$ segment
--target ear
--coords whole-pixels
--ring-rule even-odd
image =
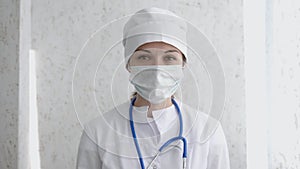
[[[182,68],[183,70],[186,66],[186,62],[183,62],[182,64]]]
[[[185,68],[186,64],[186,59],[185,55],[181,52],[182,56],[182,60],[183,64],[182,62],[182,67]]]
[[[126,69],[130,74],[131,72],[129,62],[126,64]]]

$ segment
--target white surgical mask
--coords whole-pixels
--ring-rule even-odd
[[[183,75],[182,65],[149,65],[145,66],[130,66],[131,73],[129,79],[136,89],[138,94],[148,101],[153,104],[157,104],[161,103],[174,94],[179,86]]]

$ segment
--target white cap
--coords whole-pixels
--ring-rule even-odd
[[[134,14],[127,22],[124,27],[123,32],[123,40],[122,42],[124,47],[125,61],[126,65],[130,57],[137,48],[142,45],[146,43],[158,41],[164,42],[169,44],[175,47],[181,51],[185,56],[187,60],[187,54],[186,56],[187,50],[186,41],[187,27],[186,22],[180,18],[171,11],[155,7],[146,8],[139,11]]]

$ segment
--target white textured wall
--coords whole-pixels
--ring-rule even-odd
[[[19,7],[19,0],[8,0],[4,2],[1,1],[0,12],[0,169],[13,169],[17,168],[18,139],[18,105],[19,67],[19,57],[18,59],[19,51],[19,14],[20,16]]]
[[[267,7],[267,43],[267,61],[269,80],[268,90],[269,110],[270,110],[269,115],[269,168],[276,168],[280,169],[287,168],[292,169],[300,168],[300,103],[300,22],[300,1],[296,0],[268,0]]]
[[[153,1],[97,1],[93,0],[89,1],[71,0],[60,1],[56,0],[32,0],[32,48],[36,50],[37,54],[37,85],[39,120],[39,125],[41,156],[41,164],[43,169],[51,168],[74,168],[76,158],[77,148],[82,130],[76,117],[73,106],[71,95],[71,85],[73,69],[76,57],[83,44],[90,34],[101,26],[113,19],[132,13],[139,9],[155,4],[162,7],[166,7],[200,27],[216,47],[224,66],[227,83],[227,98],[228,100],[222,122],[228,142],[231,159],[231,165],[233,169],[241,169],[246,168],[246,162],[244,97],[243,52],[242,1],[173,1],[169,3],[168,1],[161,2]],[[111,44],[111,35],[107,35],[104,40]],[[86,110],[88,119],[90,107],[79,107]],[[115,67],[105,67],[104,70],[108,71],[112,71]],[[98,93],[104,92],[108,89],[103,86]],[[112,105],[103,105],[100,99],[100,106],[109,107]]]
[[[30,30],[30,1],[24,0],[14,0],[12,1],[9,0],[0,2],[0,79],[0,169],[7,169],[16,168],[29,169],[29,158],[28,154],[29,134],[28,130],[29,124],[29,74],[29,64],[28,60],[31,43]]]

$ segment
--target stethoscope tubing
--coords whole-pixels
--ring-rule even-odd
[[[159,151],[155,157],[149,165],[150,167],[153,162],[163,150],[163,149],[167,147],[173,142],[178,140],[182,140],[184,149],[183,150],[183,168],[187,167],[186,166],[187,150],[187,140],[182,136],[183,130],[183,125],[182,114],[180,109],[178,105],[174,99],[173,98],[171,99],[177,111],[179,119],[180,126],[179,135],[170,139],[162,145],[159,149]],[[139,156],[139,161],[142,169],[145,169],[141,151],[139,145],[136,134],[133,119],[133,115],[132,111],[134,103],[136,99],[136,97],[132,99],[129,110],[130,121],[130,125],[133,138],[138,156]]]

